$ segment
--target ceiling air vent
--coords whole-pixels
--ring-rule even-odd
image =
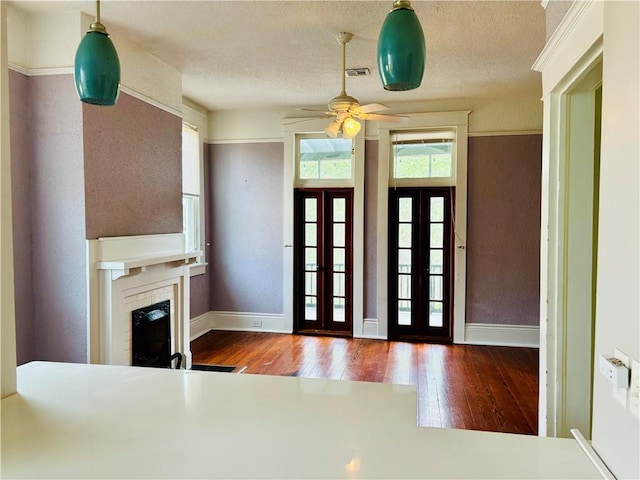
[[[370,75],[370,71],[369,68],[363,67],[358,67],[356,68],[349,68],[345,69],[346,76],[349,77],[353,77],[366,76]]]

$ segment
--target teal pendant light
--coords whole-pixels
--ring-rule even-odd
[[[393,5],[382,26],[378,40],[378,70],[385,90],[398,91],[412,90],[419,87],[423,77],[425,65],[425,41],[422,28],[409,0],[396,0]]]
[[[77,94],[82,102],[103,106],[110,106],[115,105],[119,94],[120,74],[120,65],[116,50],[108,35],[105,26],[100,23],[100,1],[97,0],[96,22],[92,23],[89,30],[81,41],[76,52],[74,68],[74,77]]]

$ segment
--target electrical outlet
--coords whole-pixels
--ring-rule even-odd
[[[634,416],[640,419],[640,362],[636,360],[632,360],[631,365],[631,378],[629,396],[629,408]]]
[[[262,328],[262,321],[260,320],[254,320],[252,324],[253,327],[256,328]]]

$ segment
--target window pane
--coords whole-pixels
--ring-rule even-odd
[[[443,302],[430,302],[429,315],[429,326],[434,327],[443,327]]]
[[[443,247],[443,224],[430,224],[430,247],[434,247],[441,248]]]
[[[345,248],[333,248],[333,270],[336,271],[345,272]]]
[[[443,300],[443,276],[430,276],[429,282],[430,294],[430,300]]]
[[[333,218],[334,222],[346,222],[346,198],[333,198]]]
[[[183,232],[185,236],[185,245],[186,251],[195,251],[200,250],[200,225],[199,206],[200,198],[197,196],[183,195]]]
[[[431,169],[430,171],[431,177],[439,178],[442,177],[450,177],[452,174],[452,168],[451,151],[447,154],[439,155],[435,155],[431,156]]]
[[[439,178],[452,176],[452,140],[433,141],[429,140],[424,143],[418,140],[410,142],[394,142],[393,148],[394,162],[394,166],[393,173],[395,178]]]
[[[305,295],[317,295],[317,272],[305,272]]]
[[[399,224],[398,226],[399,234],[398,247],[409,248],[412,246],[411,238],[412,224]]]
[[[398,299],[411,299],[411,275],[398,275]]]
[[[200,195],[200,143],[198,131],[183,123],[182,130],[182,188],[183,194],[196,195]]]
[[[433,222],[444,222],[444,197],[432,197],[430,207],[430,220]]]
[[[399,198],[399,211],[398,220],[401,222],[411,222],[412,218],[412,199],[404,197],[405,198]]]
[[[305,320],[317,320],[317,301],[316,297],[306,296],[305,299]]]
[[[317,265],[317,248],[305,248],[305,270],[315,270]]]
[[[305,222],[317,222],[317,198],[305,198]]]
[[[398,252],[398,273],[411,273],[411,250],[407,249],[400,249]]]
[[[345,230],[345,224],[333,224],[334,242],[334,246],[341,247],[345,247],[345,237],[346,239]]]
[[[345,322],[345,298],[333,298],[333,322]]]
[[[352,140],[340,138],[300,138],[299,143],[299,179],[348,179],[352,177]]]
[[[333,273],[333,294],[336,296],[345,296],[346,294],[345,284],[346,274],[344,273]]]
[[[398,301],[398,324],[400,325],[407,326],[411,325],[411,301],[406,300]]]
[[[317,246],[317,225],[314,223],[306,223],[305,226],[305,246]]]
[[[443,274],[443,250],[433,249],[430,252],[430,273],[435,274]]]

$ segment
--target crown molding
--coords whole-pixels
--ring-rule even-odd
[[[534,63],[532,67],[534,71],[542,72],[550,61],[575,29],[580,20],[593,2],[593,0],[575,1],[571,6],[555,31]]]

